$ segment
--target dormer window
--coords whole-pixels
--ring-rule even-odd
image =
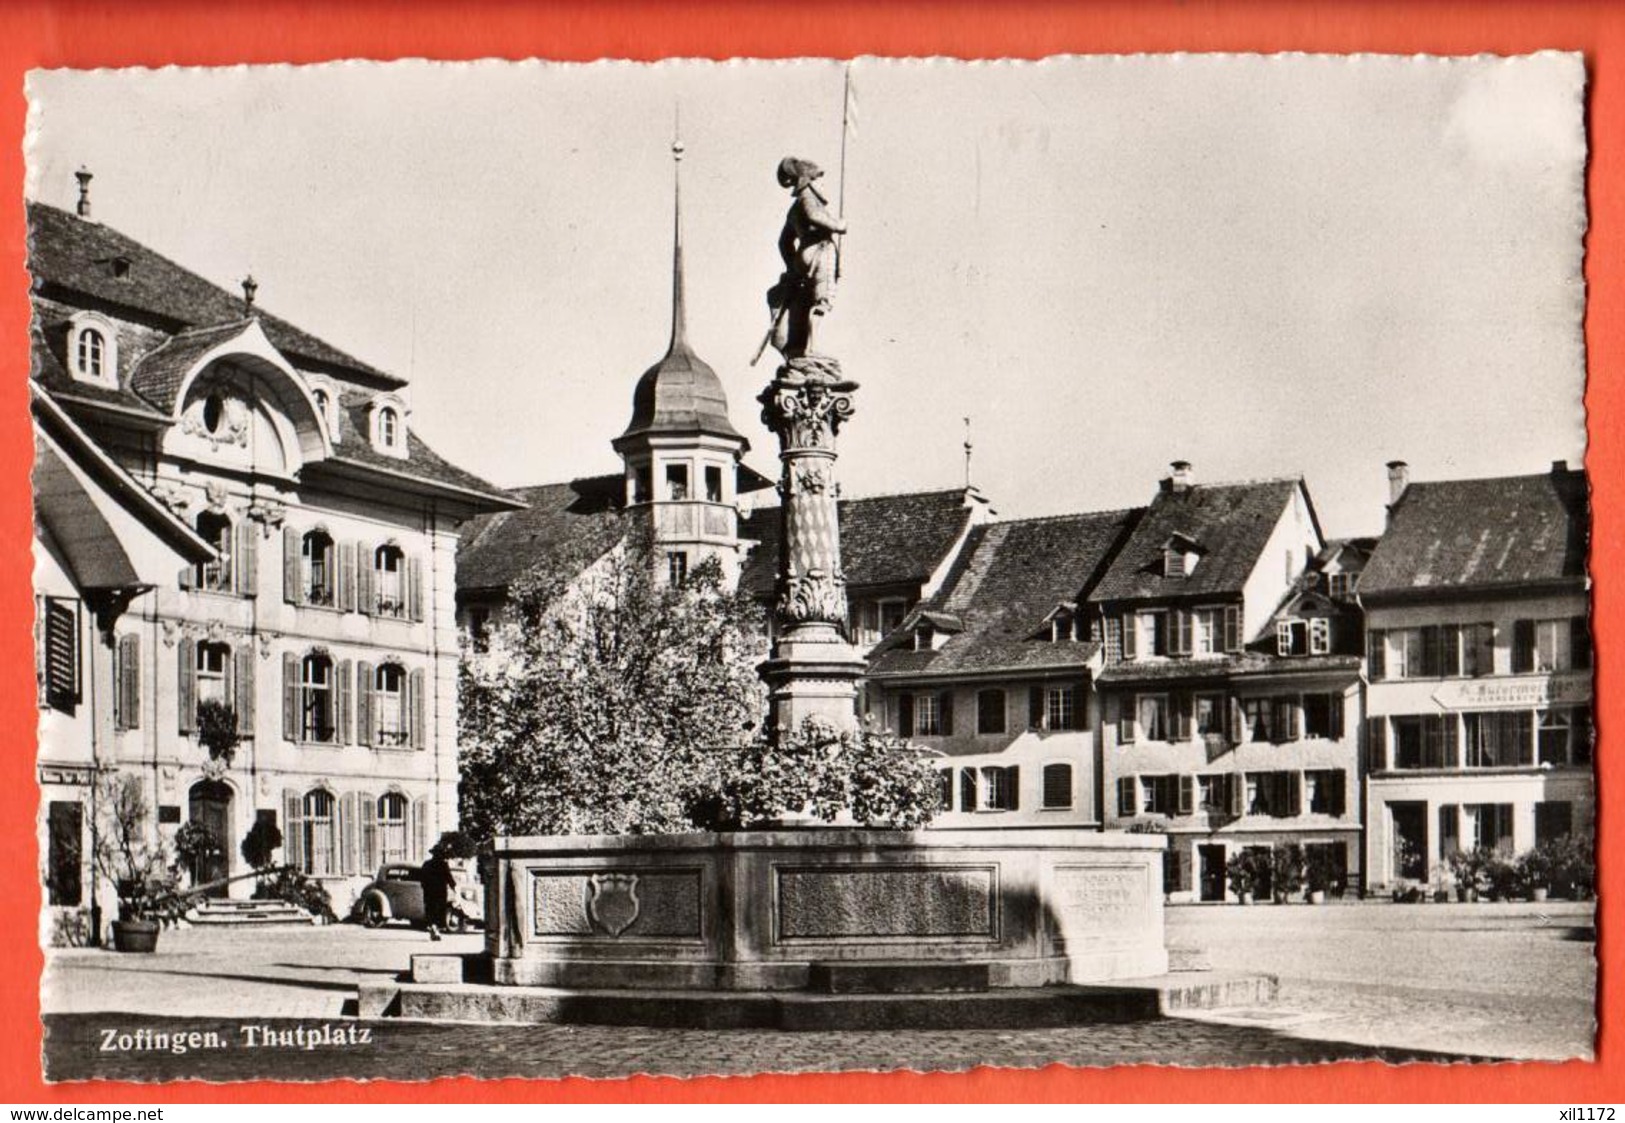
[[[312,390],[312,396],[319,410],[325,418],[327,416],[330,406],[330,399],[326,390],[318,387]]]
[[[379,411],[378,420],[378,437],[380,445],[386,449],[393,450],[397,448],[398,442],[398,414],[391,408],[385,407]]]
[[[338,412],[339,396],[335,387],[324,379],[307,374],[306,379],[309,386],[312,400],[328,433],[330,441],[336,444],[340,439],[340,429]]]
[[[397,399],[387,398],[373,403],[370,417],[371,439],[374,449],[385,454],[402,458],[407,456],[406,430],[404,409]]]
[[[934,649],[935,631],[929,624],[923,624],[915,628],[914,635],[914,651],[928,651]]]
[[[1073,614],[1066,612],[1059,612],[1051,619],[1051,641],[1057,643],[1075,641],[1080,638],[1078,631],[1080,622]]]
[[[1185,536],[1176,534],[1164,544],[1163,575],[1167,578],[1183,578],[1191,576],[1198,563],[1200,552],[1195,542]]]
[[[73,376],[78,380],[113,386],[117,386],[117,337],[112,325],[102,317],[93,313],[79,313],[70,322],[68,348],[68,356]]]

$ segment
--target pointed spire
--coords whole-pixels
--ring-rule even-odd
[[[669,353],[674,353],[681,348],[687,349],[682,238],[681,190],[681,163],[685,149],[680,137],[680,128],[675,128],[672,149],[674,164],[674,206],[672,331]]]

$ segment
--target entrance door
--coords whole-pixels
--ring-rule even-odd
[[[193,870],[194,884],[202,884],[229,876],[229,856],[232,843],[231,814],[233,795],[231,788],[222,782],[206,780],[198,783],[191,789],[189,812],[190,820],[208,828],[219,845],[217,853],[196,859]],[[207,891],[209,896],[222,898],[228,896],[228,886],[218,886]]]
[[[1226,848],[1222,845],[1199,845],[1198,852],[1200,887],[1200,900],[1206,902],[1221,902],[1225,900],[1226,888]]]
[[[1427,806],[1425,802],[1391,802],[1387,804],[1392,825],[1392,870],[1395,878],[1419,881],[1426,880],[1428,859]]]

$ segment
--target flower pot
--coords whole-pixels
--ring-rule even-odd
[[[1324,904],[1326,898],[1326,894],[1324,890],[1311,890],[1308,895],[1309,904],[1318,905]]]
[[[1439,889],[1434,892],[1433,899],[1435,903],[1445,904],[1449,902],[1449,891],[1444,889]]]
[[[1536,886],[1531,889],[1531,900],[1535,902],[1545,902],[1548,898],[1549,892],[1548,887],[1542,886]]]
[[[119,920],[112,923],[114,948],[118,951],[125,952],[150,953],[155,952],[160,927],[157,921],[147,920]]]

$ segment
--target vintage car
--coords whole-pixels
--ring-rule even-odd
[[[376,879],[360,893],[354,908],[354,917],[367,927],[377,927],[391,920],[403,920],[417,927],[427,926],[419,865],[391,863],[380,867]],[[484,924],[484,895],[474,862],[451,861],[454,884],[448,895],[446,930],[452,932]]]

